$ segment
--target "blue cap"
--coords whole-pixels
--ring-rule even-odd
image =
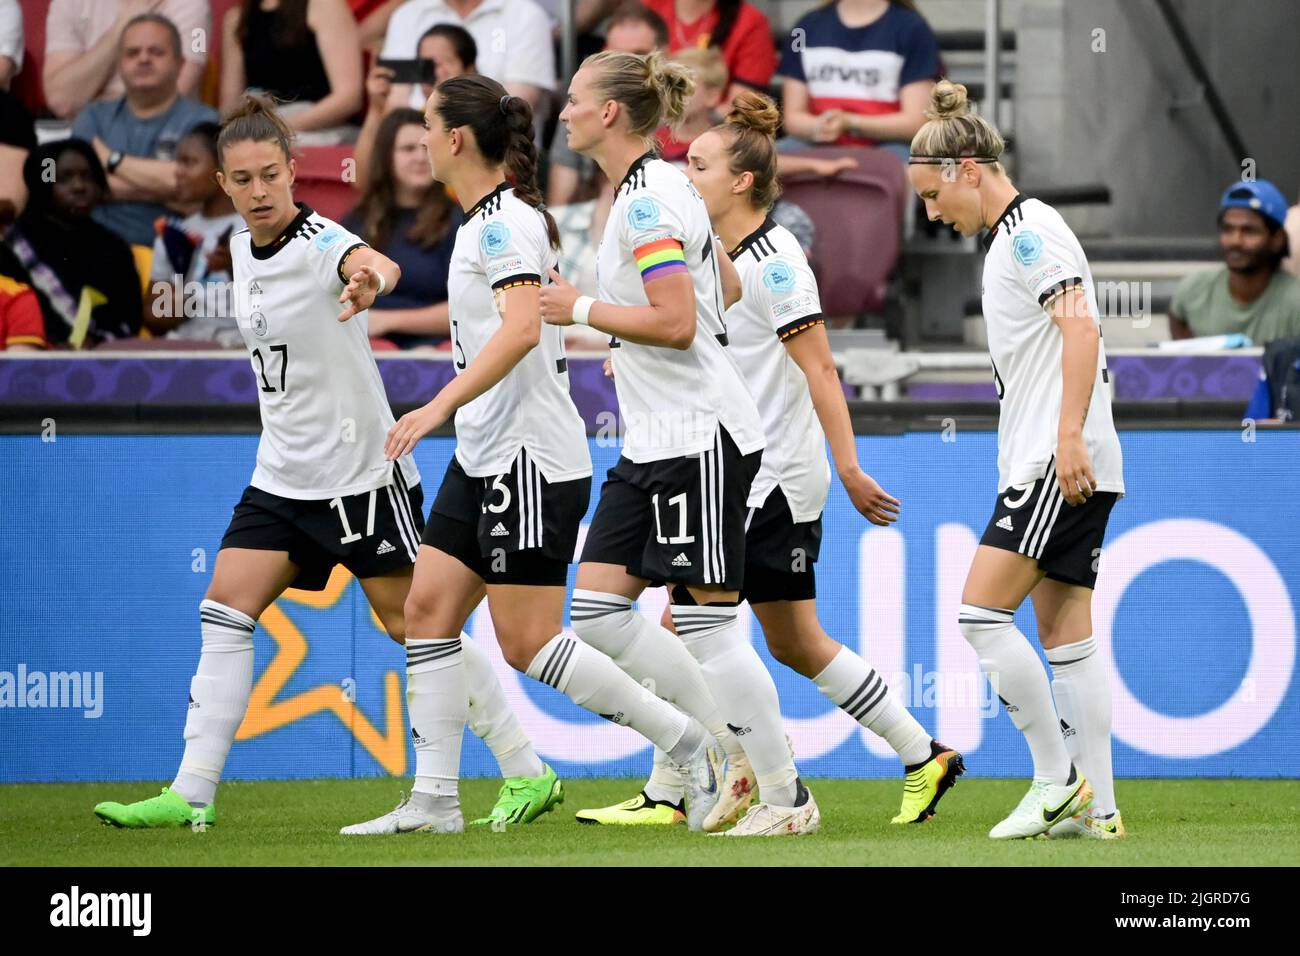
[[[1263,180],[1243,181],[1235,183],[1226,190],[1221,199],[1219,210],[1220,215],[1228,208],[1244,208],[1253,210],[1272,222],[1275,227],[1279,228],[1283,226],[1288,212],[1288,205],[1281,191],[1273,183]]]

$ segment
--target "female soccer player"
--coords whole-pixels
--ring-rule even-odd
[[[1033,784],[1016,809],[989,832],[994,839],[1026,837],[1044,833],[1114,839],[1125,833],[1115,802],[1111,769],[1111,698],[1107,675],[1092,635],[1091,604],[1101,546],[1111,509],[1124,491],[1121,449],[1112,418],[1106,363],[1091,272],[1077,238],[1054,208],[1019,193],[998,160],[1005,144],[995,127],[968,111],[966,88],[943,80],[934,88],[927,121],[912,141],[908,175],[931,220],[940,219],[968,237],[986,228],[982,300],[995,381],[1000,401],[998,498],[965,583],[958,623],[1011,717],[1028,741],[1034,764]],[[1051,689],[1034,651],[1011,618],[1027,596],[1032,598],[1041,642],[1054,675]]]
[[[223,125],[218,139],[219,181],[248,227],[230,237],[238,321],[258,386],[263,430],[254,473],[224,536],[201,612],[202,653],[191,687],[183,758],[175,782],[157,797],[129,804],[100,803],[94,812],[107,823],[132,829],[215,822],[214,796],[232,741],[247,709],[253,675],[253,633],[256,620],[287,587],[323,590],[334,565],[341,563],[356,576],[385,629],[399,643],[404,639],[403,612],[423,522],[419,472],[408,454],[394,464],[386,458],[383,435],[394,422],[368,340],[364,316],[377,295],[393,290],[400,276],[397,266],[353,235],[292,198],[291,132],[268,99],[249,95]],[[479,708],[475,728],[489,743],[509,778],[539,764],[480,651],[472,684]],[[518,812],[518,799],[506,789],[521,782],[508,779],[498,806],[501,813]]]
[[[764,445],[762,421],[728,349],[719,261],[705,204],[681,171],[656,157],[652,147],[656,128],[679,121],[693,86],[686,69],[654,52],[647,57],[609,51],[588,58],[570,83],[567,105],[561,115],[571,148],[594,159],[618,190],[598,255],[599,301],[583,296],[560,279],[542,292],[543,317],[553,325],[586,324],[610,335],[619,410],[626,427],[622,457],[607,476],[585,544],[572,605],[573,627],[585,641],[606,651],[637,680],[653,680],[656,690],[711,725],[707,699],[685,704],[677,689],[695,673],[688,661],[693,656],[722,723],[740,740],[767,806],[727,832],[738,835],[813,833],[820,825],[816,803],[800,782],[783,731],[775,685],[754,650],[739,634],[735,618],[744,569],[746,504]],[[651,582],[671,583],[672,619],[690,655],[682,655],[670,633],[640,617],[631,604]]]
[[[667,752],[681,771],[690,809],[701,820],[716,802],[717,786],[709,756],[711,738],[700,725],[635,682],[599,650],[562,634],[567,570],[589,499],[591,466],[583,423],[571,401],[561,331],[541,324],[539,288],[557,262],[558,229],[540,204],[530,106],[483,76],[460,76],[440,83],[425,108],[426,144],[435,174],[465,206],[465,221],[458,231],[449,280],[455,377],[429,404],[403,417],[389,432],[385,449],[390,458],[402,460],[422,437],[456,412],[457,445],[425,529],[406,610],[409,702],[416,749],[416,785],[411,799],[386,816],[344,830],[354,834],[461,830],[456,783],[467,707],[460,630],[485,591],[498,639],[511,666],[558,689],[583,708],[637,730]],[[504,166],[514,185],[501,181]]]
[[[737,362],[758,403],[768,443],[748,501],[744,591],[775,658],[810,679],[835,704],[890,743],[901,758],[907,774],[902,807],[892,823],[920,823],[933,816],[937,802],[964,770],[961,755],[934,741],[863,659],[828,636],[817,619],[814,565],[821,541],[821,519],[830,479],[824,451],[828,436],[838,475],[856,509],[874,524],[885,526],[896,520],[900,505],[860,468],[848,410],[824,328],[815,278],[795,237],[769,217],[779,194],[775,134],[781,117],[774,102],[759,93],[741,92],[725,123],[699,136],[689,148],[687,174],[704,199],[713,224],[741,276],[743,298],[726,313],[729,338]]]

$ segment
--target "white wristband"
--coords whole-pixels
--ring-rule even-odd
[[[376,292],[376,296],[383,295],[386,289],[386,280],[382,272],[375,270],[379,284],[378,290]]]
[[[583,295],[579,297],[575,302],[572,311],[572,318],[575,324],[589,326],[589,313],[596,301],[593,297]]]

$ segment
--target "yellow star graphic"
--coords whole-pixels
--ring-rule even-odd
[[[387,671],[384,676],[387,734],[379,732],[340,685],[321,685],[283,700],[275,700],[308,654],[308,641],[279,604],[286,601],[317,609],[328,609],[339,602],[353,577],[342,566],[336,566],[324,591],[316,592],[290,590],[264,613],[259,622],[278,646],[278,651],[253,688],[245,717],[236,735],[236,740],[249,740],[323,711],[332,712],[381,766],[392,775],[405,775],[407,767],[407,751],[401,681],[398,671]],[[377,628],[383,629],[372,609],[371,618]]]

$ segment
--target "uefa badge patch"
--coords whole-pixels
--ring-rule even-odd
[[[774,260],[768,262],[764,267],[762,274],[762,281],[765,287],[774,293],[783,294],[793,290],[796,284],[795,273],[788,263],[781,260]]]
[[[337,229],[329,229],[320,235],[314,240],[315,245],[318,251],[325,251],[342,239],[342,232]]]
[[[268,324],[264,314],[259,311],[251,313],[250,320],[251,328],[256,336],[263,337],[267,334]]]
[[[640,197],[633,201],[629,206],[627,215],[629,224],[634,231],[642,231],[653,227],[659,223],[660,217],[660,211],[658,205],[651,199],[647,197]]]
[[[1012,251],[1015,258],[1021,265],[1027,267],[1033,265],[1041,257],[1043,246],[1042,240],[1035,232],[1028,230],[1022,230],[1013,237],[1012,244]]]
[[[485,255],[491,257],[499,256],[509,246],[511,234],[504,222],[494,221],[487,224],[482,231],[480,237],[480,246]]]

